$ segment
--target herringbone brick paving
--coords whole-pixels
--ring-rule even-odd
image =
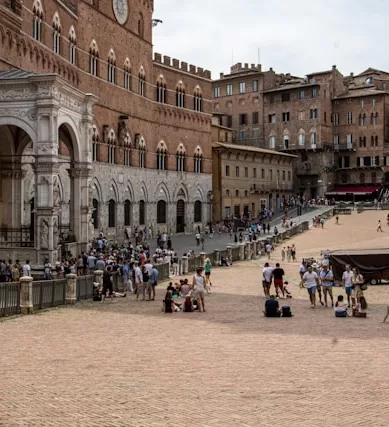
[[[330,308],[310,309],[305,291],[296,287],[298,263],[284,264],[295,297],[290,302],[295,316],[291,319],[267,319],[262,316],[261,271],[264,259],[237,264],[231,269],[215,269],[213,273],[214,291],[206,298],[207,313],[178,313],[167,316],[160,311],[164,291],[160,284],[155,302],[135,302],[132,297],[105,304],[89,302],[8,320],[0,324],[1,344],[0,367],[0,426],[170,427],[183,426],[219,427],[296,426],[389,426],[389,399],[387,395],[388,382],[389,326],[381,323],[389,298],[389,286],[370,287],[366,294],[370,307],[368,319],[335,319]],[[387,233],[375,234],[376,219],[384,213],[370,212],[341,219],[342,225],[336,227],[333,220],[327,222],[324,230],[314,229],[294,239],[300,257],[318,253],[320,249],[364,245],[387,246]],[[280,260],[280,247],[272,255],[272,263]]]

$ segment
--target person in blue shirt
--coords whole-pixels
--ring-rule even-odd
[[[159,273],[157,269],[153,267],[151,270],[151,272],[149,274],[149,278],[147,286],[148,298],[148,300],[155,300],[155,287],[157,286],[157,282],[158,276]]]

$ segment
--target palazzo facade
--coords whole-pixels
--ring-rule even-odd
[[[152,51],[153,0],[102,0],[98,1],[48,0],[0,0],[0,256],[23,259],[29,257],[32,263],[42,264],[47,257],[53,262],[60,255],[61,243],[71,243],[74,256],[85,248],[89,241],[103,231],[109,240],[120,242],[137,228],[149,227],[170,233],[193,232],[198,225],[203,226],[212,219],[211,75],[209,71]]]

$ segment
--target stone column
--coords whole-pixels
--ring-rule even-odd
[[[187,274],[188,272],[188,257],[186,256],[182,256],[182,274]]]
[[[251,259],[250,254],[250,244],[251,243],[248,242],[244,243],[244,259],[247,260]]]
[[[29,314],[33,313],[33,290],[32,286],[33,278],[28,276],[24,276],[20,278],[20,308],[21,314]]]
[[[218,266],[220,263],[220,251],[219,249],[215,249],[215,261]]]
[[[250,242],[250,259],[255,259],[255,257],[256,243],[254,242]]]
[[[103,273],[105,273],[101,270],[95,270],[94,273],[94,282],[99,284],[99,286],[102,286],[103,284]]]
[[[245,254],[245,243],[240,243],[239,246],[239,260],[244,260]]]
[[[77,275],[75,274],[67,274],[66,277],[67,281],[66,292],[66,304],[76,304],[77,300]]]
[[[201,252],[200,255],[201,266],[202,264],[203,268],[205,263],[206,254],[205,252]]]
[[[232,254],[232,248],[231,246],[227,246],[227,255],[229,262],[233,263],[232,262],[233,260],[232,257],[233,259]]]
[[[92,190],[89,186],[89,181],[91,173],[91,164],[87,162],[87,163],[75,163],[68,171],[70,179],[70,192],[71,196],[70,203],[70,223],[72,230],[77,242],[82,244],[81,245],[82,250],[85,250],[90,239],[91,239],[89,226],[93,210],[92,202],[93,198]]]

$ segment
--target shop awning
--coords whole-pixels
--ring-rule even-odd
[[[373,186],[369,186],[347,187],[336,187],[330,191],[325,194],[328,196],[345,195],[349,193],[350,194],[361,195],[369,195],[379,190],[380,190],[381,186],[380,185],[377,185]]]

